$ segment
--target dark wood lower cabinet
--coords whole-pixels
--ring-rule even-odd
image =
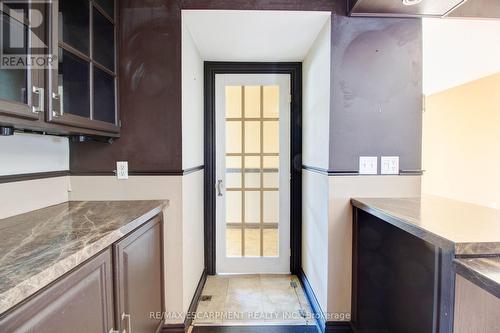
[[[113,311],[112,280],[112,252],[108,249],[86,263],[68,275],[62,278],[26,303],[19,307],[6,317],[0,321],[0,332],[5,333],[56,333],[60,332],[85,333],[91,332],[96,333],[107,333],[114,328]]]
[[[163,312],[163,263],[162,218],[160,214],[74,270],[60,278],[35,296],[5,315],[0,317],[0,333],[153,333],[160,330],[162,322],[157,314]]]
[[[353,211],[353,253],[352,298],[352,324],[355,332],[386,333],[452,333],[454,276],[450,268],[453,256],[453,248],[442,244],[438,246],[421,237],[412,234],[370,213],[355,207]]]
[[[114,245],[115,273],[115,290],[117,326],[120,332],[135,333],[157,332],[163,322],[150,314],[161,313],[163,308],[162,245],[162,228],[161,219],[157,217],[119,242]]]

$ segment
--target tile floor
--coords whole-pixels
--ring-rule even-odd
[[[309,303],[297,277],[286,275],[238,275],[226,276],[209,276],[205,285],[197,310],[193,325],[219,325],[224,326],[235,325],[314,325],[315,323]],[[204,296],[211,296],[211,299],[203,300]],[[293,281],[296,287],[291,286]]]

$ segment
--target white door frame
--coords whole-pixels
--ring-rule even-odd
[[[216,162],[215,168],[216,180],[223,180],[220,187],[215,183],[216,200],[216,273],[221,274],[251,274],[256,273],[279,274],[290,274],[290,234],[291,220],[290,215],[291,167],[290,163],[291,149],[291,111],[290,94],[291,78],[290,74],[216,74],[215,79],[215,114]],[[279,257],[226,257],[225,200],[225,170],[224,166],[225,150],[225,130],[224,126],[225,112],[225,89],[226,85],[280,85],[280,172],[279,185],[280,197],[279,220]],[[222,196],[217,196],[220,189]]]

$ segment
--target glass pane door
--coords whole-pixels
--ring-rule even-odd
[[[9,2],[8,4],[3,4],[0,13],[0,55],[2,61],[0,67],[0,114],[4,115],[24,118],[34,120],[38,119],[38,115],[34,112],[31,93],[33,86],[41,87],[38,79],[32,75],[35,70],[30,70],[28,58],[32,50],[30,42],[32,38],[37,37],[33,32],[30,37],[29,22],[30,6],[26,3]]]
[[[219,247],[225,253],[220,260],[228,265],[222,264],[226,273],[244,273],[238,268],[243,264],[248,271],[265,273],[270,271],[265,267],[273,262],[288,260],[289,220],[288,212],[289,202],[289,104],[287,100],[289,93],[289,77],[276,75],[232,75],[225,75],[224,83],[219,89],[222,100],[218,113],[218,126],[220,133],[218,157],[219,189],[224,188],[224,193],[219,193],[221,203],[217,208],[225,210],[219,215],[217,224],[221,234]],[[284,273],[288,268],[284,263],[280,272]]]
[[[228,256],[237,257],[275,257],[279,255],[278,223],[279,215],[279,86],[261,86],[226,86],[226,159],[225,163],[227,200],[226,211],[226,247]]]

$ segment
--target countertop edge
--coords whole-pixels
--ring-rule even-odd
[[[351,198],[351,205],[377,217],[388,223],[397,227],[413,235],[414,236],[431,243],[446,250],[455,252],[457,244],[452,241],[416,225],[401,218],[393,215],[384,210],[379,209],[364,203],[355,198]]]
[[[106,235],[93,243],[78,251],[62,259],[49,268],[27,279],[0,295],[0,319],[17,307],[43,290],[52,283],[75,269],[87,261],[108,248],[113,244],[154,217],[160,214],[163,210],[169,206],[169,200],[150,200],[153,201],[159,201],[159,204],[154,208]]]
[[[460,259],[455,259],[453,262],[455,272],[464,278],[480,288],[497,297],[500,298],[500,283],[492,279],[486,275],[468,265]],[[483,258],[473,258],[476,259],[485,259]]]

